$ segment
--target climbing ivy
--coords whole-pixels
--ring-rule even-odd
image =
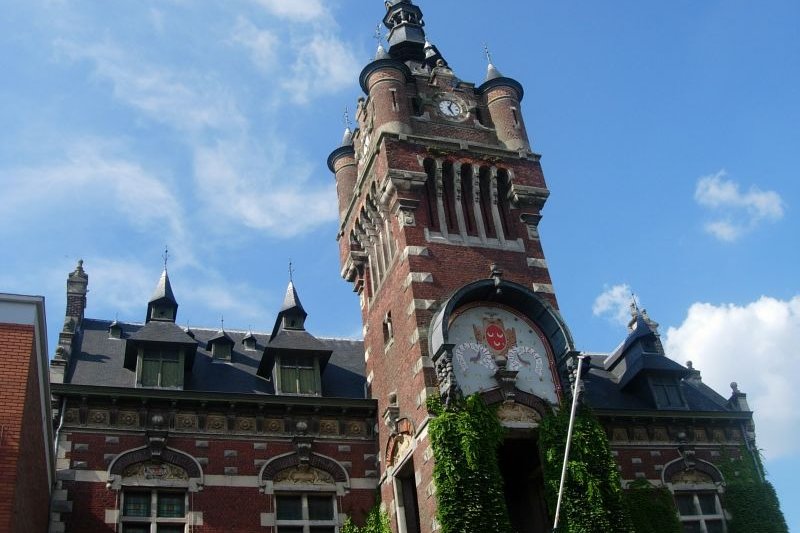
[[[617,465],[611,454],[606,434],[599,422],[586,407],[581,407],[576,417],[564,493],[561,507],[559,531],[567,533],[630,533],[634,531],[623,497]],[[569,410],[563,409],[557,413],[547,416],[540,425],[539,444],[543,459],[543,470],[548,504],[553,515],[555,511],[569,420]]]
[[[388,515],[380,509],[379,504],[377,502],[367,515],[364,525],[360,527],[354,524],[350,517],[345,520],[343,526],[340,531],[342,533],[392,533]]]
[[[637,480],[631,484],[624,493],[624,499],[630,515],[634,531],[638,533],[682,533],[682,528],[676,510],[672,495],[668,489],[653,487],[647,480]]]
[[[728,525],[728,533],[788,533],[788,528],[772,483],[762,479],[760,473],[763,469],[760,456],[753,457],[746,448],[741,448],[737,457],[725,452],[717,465],[726,482],[724,506],[731,516]]]
[[[486,406],[479,395],[473,395],[463,401],[452,404],[446,408],[438,397],[428,400],[428,410],[434,417],[429,424],[429,434],[435,462],[433,476],[436,488],[437,506],[437,520],[443,533],[512,533],[504,496],[503,481],[498,462],[497,450],[504,438],[504,430],[493,410]]]

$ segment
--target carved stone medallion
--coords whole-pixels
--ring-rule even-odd
[[[327,472],[310,466],[301,466],[303,465],[289,468],[282,471],[277,474],[274,479],[274,483],[287,483],[296,484],[319,485],[331,484],[335,483],[333,476]]]

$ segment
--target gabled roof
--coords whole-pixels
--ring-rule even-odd
[[[216,335],[209,339],[208,344],[219,343],[228,344],[232,346],[236,343],[227,333],[223,328],[216,333]]]
[[[135,370],[138,346],[142,344],[181,347],[186,348],[185,364],[187,369],[191,369],[197,347],[197,341],[187,334],[184,329],[169,321],[149,321],[139,329],[128,336],[126,341],[124,367]]]

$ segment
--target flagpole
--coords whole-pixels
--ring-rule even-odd
[[[559,521],[561,504],[565,482],[570,450],[571,442],[580,390],[581,371],[584,359],[588,356],[585,355],[578,355],[578,363],[574,385],[572,402],[565,450],[561,475],[553,528],[553,533],[557,531]]]

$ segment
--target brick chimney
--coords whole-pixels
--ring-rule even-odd
[[[75,270],[68,275],[67,282],[67,299],[64,323],[62,330],[59,334],[58,346],[56,347],[55,354],[50,366],[50,381],[56,383],[63,383],[64,374],[69,361],[75,335],[79,330],[83,319],[86,306],[86,296],[88,288],[88,276],[83,268],[83,260],[79,260]]]

